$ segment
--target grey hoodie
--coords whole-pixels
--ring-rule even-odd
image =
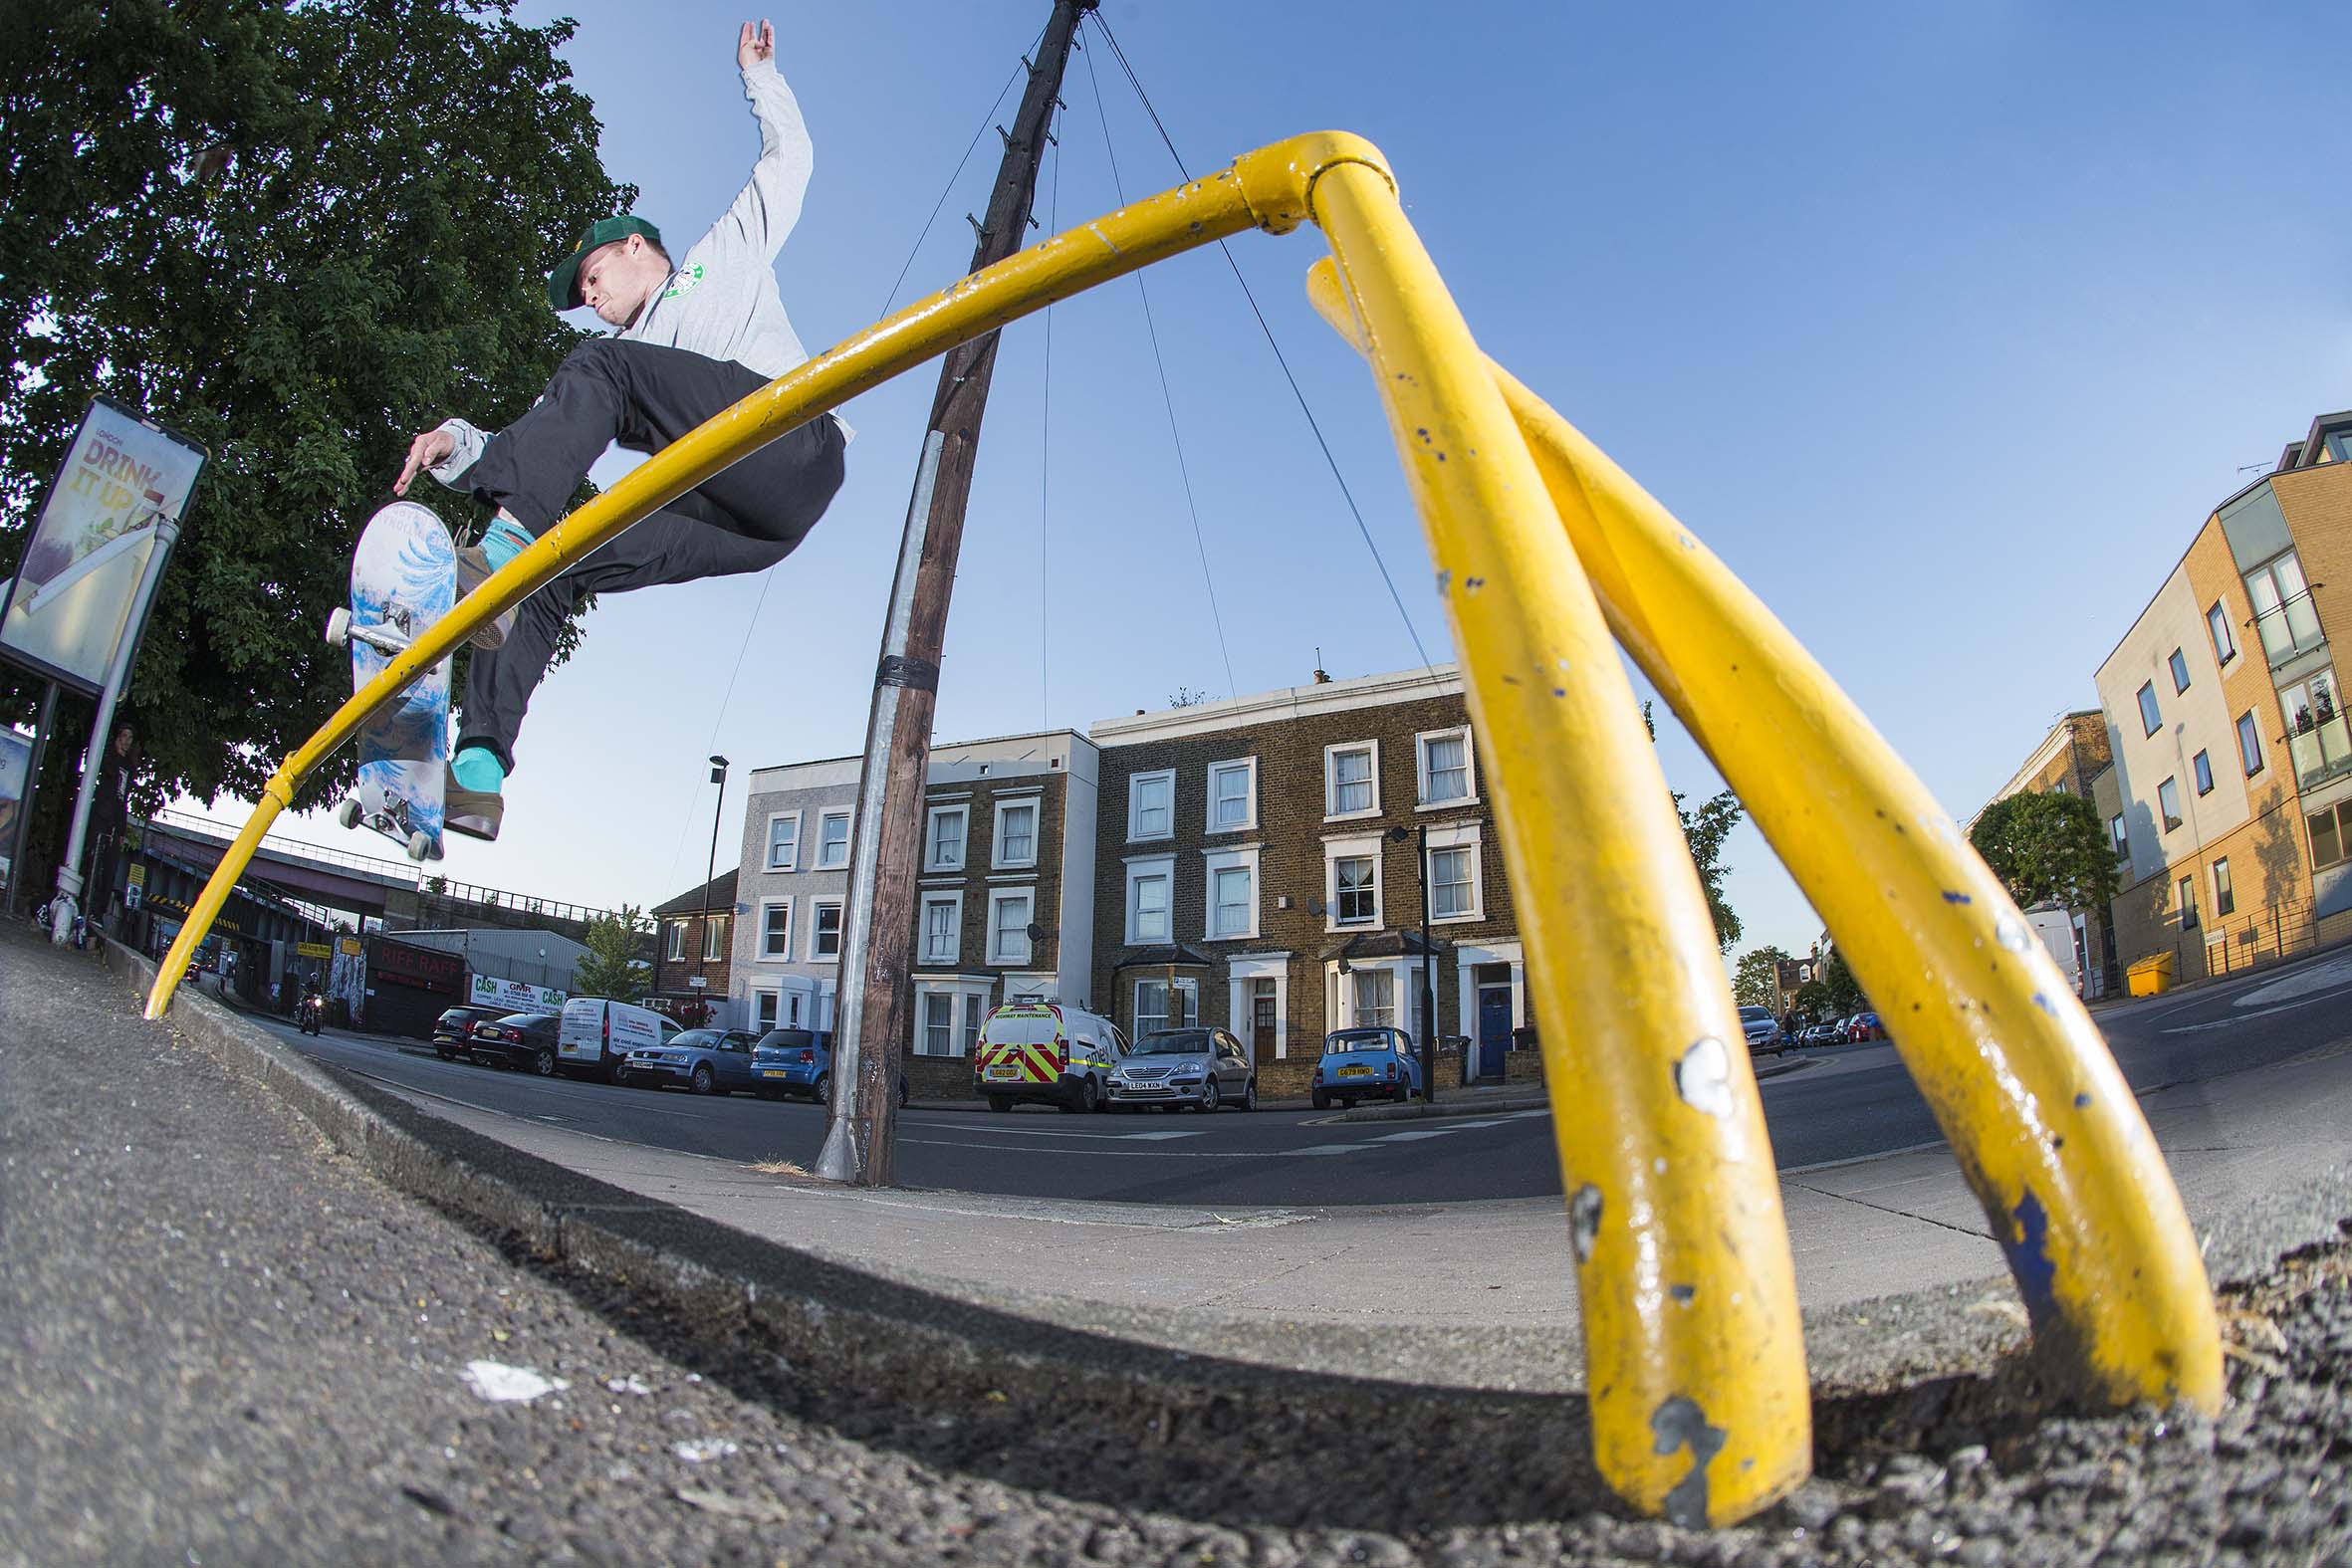
[[[743,69],[744,90],[760,127],[763,146],[749,181],[717,223],[681,257],[666,285],[616,336],[678,347],[715,359],[732,360],[772,379],[809,359],[788,318],[777,287],[773,262],[800,216],[813,165],[812,144],[796,100],[771,60]],[[456,488],[480,456],[488,436],[466,421],[452,417],[440,426],[457,441],[454,453],[430,471],[442,484]],[[844,439],[852,433],[842,420]]]

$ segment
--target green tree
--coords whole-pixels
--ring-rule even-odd
[[[1694,809],[1686,807],[1684,793],[1677,791],[1671,795],[1712,917],[1720,951],[1729,951],[1742,937],[1743,925],[1724,893],[1724,882],[1731,868],[1721,862],[1722,844],[1745,814],[1734,792],[1725,788]],[[1646,731],[1655,743],[1655,722],[1651,704],[1644,702],[1642,715]]]
[[[2111,839],[2091,801],[2066,791],[2014,793],[1988,806],[1971,829],[1972,843],[2020,909],[2050,902],[2067,909],[2102,907],[2116,895],[2119,885],[2117,859]]]
[[[625,906],[615,914],[600,916],[589,924],[583,940],[588,951],[577,964],[571,995],[635,1002],[646,994],[651,979],[651,965],[639,955],[642,939],[652,928],[637,906]]]
[[[1843,1017],[1868,1008],[1867,1000],[1841,953],[1833,948],[1816,967],[1817,984],[1822,988],[1822,1000],[1833,1016]]]
[[[53,0],[14,8],[0,38],[0,326],[9,373],[0,377],[0,572],[13,568],[44,491],[91,396],[109,393],[203,443],[213,455],[157,602],[125,706],[144,741],[148,794],[255,792],[271,768],[349,695],[349,659],[318,636],[329,611],[345,599],[351,549],[367,515],[384,501],[412,433],[454,412],[492,429],[524,410],[578,336],[547,311],[543,277],[588,218],[626,207],[635,192],[607,179],[597,158],[598,123],[557,54],[573,25],[517,26],[506,0]],[[0,674],[0,718],[29,715],[33,688]],[[348,750],[314,780],[316,795],[341,790],[353,764]],[[420,498],[463,523],[471,506],[429,484]]]
[[[1779,1010],[1778,965],[1788,961],[1788,956],[1775,946],[1768,945],[1744,954],[1737,963],[1734,986],[1736,1002],[1743,1006],[1758,1006]]]
[[[1831,1005],[1826,987],[1818,979],[1804,983],[1792,997],[1792,1010],[1801,1018],[1808,1021],[1821,1021],[1831,1012]]]

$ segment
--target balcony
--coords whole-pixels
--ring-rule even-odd
[[[2255,624],[2269,667],[2274,670],[2322,644],[2324,638],[2310,593],[2305,590],[2256,615]]]
[[[2336,713],[2317,723],[2311,723],[2290,733],[2287,739],[2300,789],[2309,789],[2352,771],[2352,727],[2344,714]]]

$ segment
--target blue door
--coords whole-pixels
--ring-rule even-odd
[[[1512,995],[1510,987],[1483,987],[1479,994],[1479,1075],[1483,1078],[1503,1078],[1506,1074],[1506,1053],[1509,1047],[1512,1028]]]

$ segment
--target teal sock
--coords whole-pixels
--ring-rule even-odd
[[[497,793],[501,790],[506,770],[492,751],[479,745],[461,748],[451,766],[451,772],[460,785],[468,791]]]
[[[485,557],[493,570],[501,568],[534,542],[533,537],[511,518],[501,514],[493,519],[481,542]]]

